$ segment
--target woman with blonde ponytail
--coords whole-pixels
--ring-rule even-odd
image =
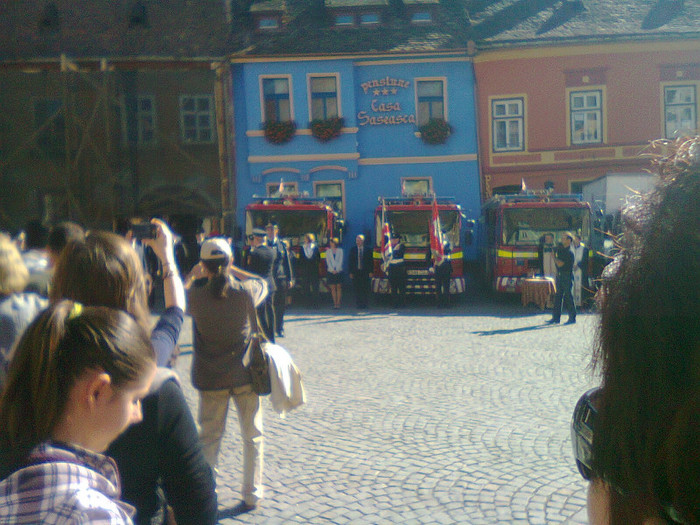
[[[142,417],[140,402],[148,391],[156,371],[155,354],[147,333],[128,313],[105,307],[85,307],[73,301],[60,301],[42,314],[29,326],[19,342],[8,372],[8,382],[0,400],[0,488],[0,523],[55,523],[62,519],[74,524],[99,521],[130,524],[134,508],[120,501],[120,483],[115,462],[102,454],[113,440],[131,424],[139,422]]]

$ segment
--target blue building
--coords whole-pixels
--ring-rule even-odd
[[[434,53],[392,53],[345,56],[247,57],[232,60],[232,93],[235,128],[235,194],[238,225],[245,224],[244,209],[254,196],[275,196],[283,181],[284,192],[325,198],[332,201],[346,221],[345,246],[351,245],[356,234],[373,230],[373,216],[379,197],[392,197],[407,193],[420,193],[454,197],[461,206],[467,219],[477,219],[480,212],[480,181],[478,168],[473,67],[471,61],[464,51]],[[312,133],[312,121],[330,128],[338,117],[342,119],[340,134],[328,140],[321,140]],[[263,131],[264,122],[289,122],[296,123],[296,129],[290,139],[288,129]],[[429,122],[438,128],[424,130],[423,137],[418,129]],[[450,131],[446,135],[443,121],[449,124]]]

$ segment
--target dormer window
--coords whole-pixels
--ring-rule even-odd
[[[416,11],[412,13],[411,19],[411,23],[418,24],[431,23],[433,20],[431,11]]]
[[[266,17],[262,17],[258,19],[258,24],[257,26],[259,30],[272,30],[279,29],[280,25],[279,18],[270,16]]]
[[[250,12],[253,17],[256,30],[261,31],[270,31],[281,30],[283,26],[283,17],[287,12],[286,2],[283,0],[270,0],[266,1],[254,3],[250,6]]]
[[[354,26],[354,15],[347,13],[340,13],[335,16],[335,26],[340,27],[349,27]]]
[[[366,26],[373,25],[378,25],[380,22],[380,18],[378,13],[374,12],[369,12],[365,13],[360,13],[360,25]]]

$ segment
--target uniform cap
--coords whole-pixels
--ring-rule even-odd
[[[265,230],[260,228],[255,228],[252,230],[252,234],[257,237],[262,237],[267,235]]]
[[[210,260],[228,258],[232,258],[232,252],[229,244],[224,238],[212,238],[206,240],[202,245],[200,251],[200,260]]]

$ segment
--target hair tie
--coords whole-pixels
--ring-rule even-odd
[[[73,319],[77,317],[81,314],[83,309],[83,305],[82,304],[78,302],[74,302],[72,307],[68,315],[67,320],[69,320]]]

